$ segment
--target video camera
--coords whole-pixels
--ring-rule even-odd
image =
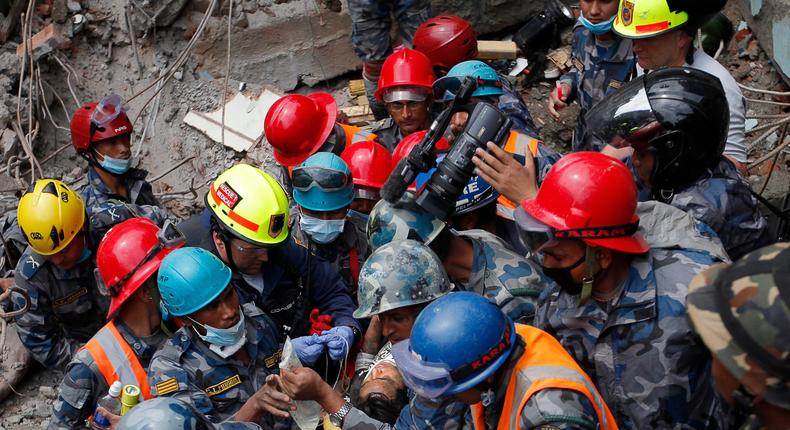
[[[382,188],[382,198],[392,203],[396,202],[403,194],[419,173],[428,172],[436,163],[436,145],[450,124],[451,117],[458,112],[468,112],[469,117],[462,132],[455,140],[449,152],[438,166],[419,193],[416,203],[439,219],[444,220],[453,213],[457,199],[474,173],[474,165],[472,159],[477,148],[484,148],[489,140],[502,148],[513,124],[507,115],[488,103],[467,104],[477,85],[477,79],[465,77],[453,98],[433,123],[420,143],[414,147],[408,157],[400,161]]]

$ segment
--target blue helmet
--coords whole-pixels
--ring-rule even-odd
[[[341,157],[329,152],[318,152],[294,169],[292,174],[293,198],[298,205],[309,210],[323,212],[334,211],[349,206],[353,200],[354,196],[353,184],[351,171]]]
[[[479,176],[475,175],[470,178],[466,186],[457,199],[455,210],[452,215],[461,215],[478,209],[485,206],[490,203],[494,202],[500,195],[489,183]],[[420,190],[430,178],[436,170],[435,166],[427,172],[418,174],[415,181],[416,188]],[[447,153],[438,154],[436,166],[442,161]]]
[[[122,417],[117,426],[117,430],[206,430],[218,428],[201,413],[182,401],[167,397],[159,397],[142,402],[131,409]]]
[[[176,316],[182,316],[189,315],[203,308],[219,296],[226,288],[231,280],[232,272],[219,258],[210,252],[200,248],[192,247],[185,247],[176,250],[167,255],[162,261],[158,273],[157,280],[162,303],[169,314]]]
[[[438,79],[434,82],[433,87],[434,96],[437,100],[448,101],[453,99],[455,91],[460,87],[463,77],[472,77],[478,79],[478,87],[471,95],[476,97],[493,96],[497,97],[504,94],[503,88],[503,83],[497,72],[486,63],[476,60],[470,60],[458,64],[451,68],[446,76]]]
[[[407,386],[417,393],[428,398],[446,397],[463,392],[475,387],[497,371],[508,359],[516,339],[515,324],[492,302],[473,292],[453,292],[445,295],[433,301],[420,313],[413,326],[410,339],[395,344],[392,350],[393,356]]]

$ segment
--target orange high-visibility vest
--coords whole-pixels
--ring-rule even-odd
[[[539,140],[521,133],[511,131],[507,141],[503,149],[510,154],[526,156],[528,150],[534,159],[538,154],[538,148],[543,143]],[[514,211],[518,204],[513,202],[501,194],[497,200],[497,215],[510,220],[514,220]]]
[[[590,400],[596,412],[600,429],[617,429],[617,425],[608,407],[590,379],[556,339],[542,330],[526,325],[516,324],[516,333],[524,339],[526,346],[525,351],[513,370],[508,385],[501,416],[496,430],[520,430],[520,416],[528,400],[537,392],[544,389],[563,389],[572,390],[582,394]],[[486,430],[483,405],[479,403],[471,406],[475,430]],[[520,398],[515,398],[516,392],[525,394]]]
[[[118,379],[123,385],[134,384],[140,388],[143,399],[148,400],[151,396],[147,372],[140,363],[136,354],[117,329],[112,319],[90,339],[83,347],[93,360],[97,368],[104,378],[108,386]]]

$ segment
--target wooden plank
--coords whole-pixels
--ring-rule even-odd
[[[22,11],[27,2],[23,0],[15,0],[11,6],[7,15],[0,24],[0,43],[4,43],[12,34],[17,24],[20,20]]]
[[[349,91],[351,96],[354,97],[362,95],[365,95],[364,81],[360,79],[361,80],[350,80],[348,84]]]
[[[346,115],[348,124],[358,126],[362,125],[366,125],[375,119],[369,106],[370,105],[363,105],[361,106],[352,106],[339,109]]]
[[[516,43],[511,41],[492,41],[478,40],[478,58],[484,60],[509,59],[515,59],[518,55],[518,49]]]

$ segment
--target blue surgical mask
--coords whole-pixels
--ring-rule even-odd
[[[333,242],[343,231],[345,223],[345,218],[338,220],[323,220],[303,214],[301,214],[299,223],[301,228],[307,234],[316,242],[320,244],[327,244]]]
[[[198,334],[199,337],[209,344],[216,345],[221,347],[226,346],[231,346],[239,343],[242,338],[246,336],[246,330],[244,314],[240,310],[240,321],[235,325],[226,329],[222,329],[202,324],[190,318],[193,323],[199,325],[206,331],[205,335]]]
[[[366,224],[369,219],[369,214],[367,214],[357,211],[353,210],[349,210],[348,213],[348,217],[356,218],[363,221]]]
[[[591,22],[586,18],[582,15],[580,15],[579,19],[582,24],[586,28],[592,33],[596,35],[601,35],[611,31],[612,25],[616,15],[613,15],[609,20],[595,24]]]
[[[162,321],[169,321],[171,316],[169,311],[162,301],[160,301],[159,304],[159,308],[161,316]]]
[[[103,160],[99,163],[102,168],[107,171],[114,174],[119,175],[126,173],[129,169],[131,165],[132,159],[131,157],[127,159],[118,159],[103,155]]]
[[[92,254],[91,250],[86,246],[83,249],[81,254],[77,262],[77,264],[83,263],[84,262],[90,258]]]

